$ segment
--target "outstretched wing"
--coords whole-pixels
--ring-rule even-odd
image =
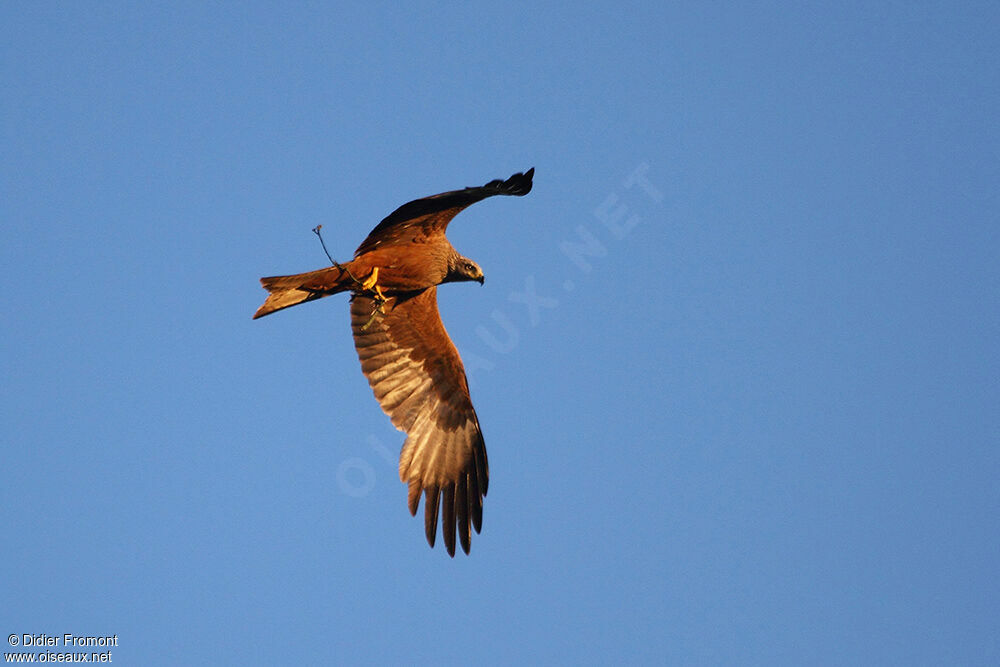
[[[412,515],[416,514],[422,492],[425,497],[425,529],[428,542],[433,547],[436,536],[439,505],[442,513],[442,530],[448,553],[454,556],[456,526],[464,552],[470,551],[470,523],[477,533],[481,530],[483,498],[488,487],[488,465],[484,441],[472,403],[462,362],[441,321],[436,302],[436,286],[423,291],[392,297],[381,307],[384,314],[376,312],[374,299],[356,292],[351,298],[351,317],[355,344],[363,370],[381,406],[396,427],[408,434],[402,450],[399,469],[401,479],[408,484],[408,504]]]
[[[401,206],[379,223],[356,250],[355,257],[380,247],[405,244],[434,233],[443,233],[449,222],[466,207],[483,199],[496,195],[524,196],[531,190],[534,169],[530,168],[527,172],[514,174],[505,181],[498,179],[479,187],[468,187],[464,189],[438,194],[409,202]]]

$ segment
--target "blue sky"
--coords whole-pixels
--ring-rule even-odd
[[[113,658],[119,664],[637,663],[642,664],[996,664],[1000,657],[1000,409],[999,217],[1000,13],[994,3],[763,3],[740,7],[706,3],[470,4],[4,3],[0,9],[2,48],[1,249],[5,287],[0,386],[3,448],[0,630],[10,634],[119,635]],[[465,211],[448,230],[454,246],[484,267],[487,283],[448,285],[439,292],[443,319],[466,362],[492,465],[483,526],[468,557],[428,548],[394,468],[402,440],[372,398],[352,347],[345,296],[250,321],[263,296],[258,277],[321,268],[327,262],[311,229],[320,223],[333,256],[345,260],[380,218],[410,199],[510,175],[532,166],[538,170],[530,196],[487,200]]]

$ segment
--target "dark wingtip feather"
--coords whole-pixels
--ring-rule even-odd
[[[456,484],[456,491],[455,496],[457,527],[462,548],[465,553],[469,554],[471,545],[470,524],[470,511],[468,495],[467,475],[463,475]]]
[[[525,172],[515,174],[501,184],[501,190],[506,194],[516,196],[522,196],[527,194],[531,191],[533,184],[532,180],[534,172],[533,167]]]
[[[474,468],[467,476],[469,486],[467,496],[468,514],[473,527],[478,534],[481,530],[482,512],[482,497],[479,487],[478,476]]]
[[[506,180],[498,179],[491,181],[481,188],[493,192],[490,194],[499,194],[517,196],[522,196],[528,194],[532,188],[532,180],[535,168],[531,168],[525,172],[519,172],[514,174]],[[475,190],[478,188],[467,188],[467,190]]]
[[[456,528],[455,499],[455,489],[453,485],[448,485],[443,489],[442,508],[442,530],[443,536],[447,550],[450,556],[454,557],[456,544],[455,533]]]
[[[419,505],[421,490],[421,486],[418,480],[411,480],[408,485],[408,506],[411,516],[415,516]]]
[[[425,531],[428,543],[432,549],[434,547],[436,539],[437,526],[439,503],[439,489],[435,486],[431,486],[426,489],[425,506]]]
[[[477,477],[479,492],[482,496],[487,495],[488,485],[488,460],[484,444],[480,435],[479,448],[474,448],[475,466],[475,473]]]

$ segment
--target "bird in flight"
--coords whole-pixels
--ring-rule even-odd
[[[354,341],[361,365],[377,400],[394,425],[407,434],[400,456],[399,475],[408,486],[408,507],[415,517],[422,493],[425,500],[425,531],[429,546],[434,547],[440,508],[444,541],[449,555],[454,556],[456,527],[463,551],[470,553],[471,528],[481,531],[483,500],[488,488],[488,462],[483,436],[471,400],[463,363],[441,320],[435,298],[438,284],[465,281],[485,282],[483,272],[475,262],[457,253],[445,236],[448,223],[466,207],[494,195],[524,196],[532,189],[533,168],[504,179],[407,202],[379,223],[357,249],[351,261],[303,274],[261,278],[262,286],[270,293],[254,315],[256,319],[288,307],[341,292],[350,292],[350,312]]]

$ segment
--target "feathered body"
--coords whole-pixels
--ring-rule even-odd
[[[415,515],[422,493],[425,498],[425,533],[433,548],[440,507],[443,533],[448,553],[454,556],[456,528],[464,551],[469,553],[471,528],[481,531],[482,501],[488,486],[488,463],[481,429],[472,403],[462,362],[440,319],[436,299],[436,286],[449,282],[485,280],[479,265],[456,252],[444,235],[449,221],[468,205],[494,195],[524,196],[531,190],[533,169],[478,187],[444,193],[406,203],[377,225],[361,245],[350,262],[296,275],[261,278],[269,297],[254,315],[255,319],[288,307],[350,290],[352,331],[363,370],[381,406],[396,427],[408,434],[400,457],[400,477],[408,486],[408,507]]]

